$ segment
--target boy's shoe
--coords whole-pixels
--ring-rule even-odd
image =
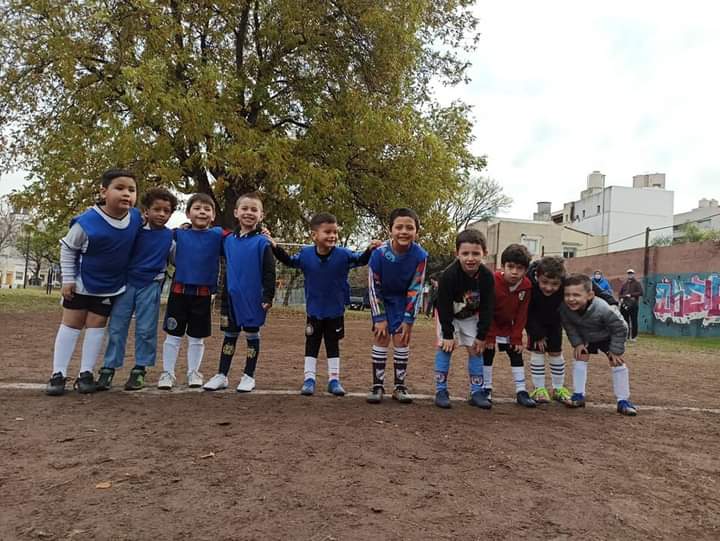
[[[187,386],[191,388],[197,388],[202,387],[203,383],[203,375],[196,370],[194,370],[187,373]]]
[[[316,382],[313,378],[309,378],[304,380],[300,393],[304,396],[312,396],[315,392]]]
[[[434,402],[436,406],[441,408],[448,409],[452,407],[449,395],[449,392],[445,389],[436,391],[435,400]]]
[[[340,383],[338,379],[333,379],[328,382],[327,392],[335,396],[343,396],[346,394],[344,389]]]
[[[536,407],[536,402],[531,398],[527,391],[519,391],[516,395],[516,400],[518,404],[525,407],[532,408]]]
[[[227,388],[229,383],[227,376],[221,373],[218,373],[211,378],[208,382],[204,384],[203,389],[210,391],[222,390]]]
[[[400,403],[405,404],[410,404],[413,400],[408,391],[406,387],[398,385],[394,389],[392,395],[392,399],[396,400]]]
[[[48,382],[46,388],[46,394],[52,396],[59,396],[65,394],[65,387],[67,378],[63,376],[61,372],[57,372],[52,374],[51,378]]]
[[[484,393],[486,398],[491,405],[492,403],[492,388],[483,388],[482,390]]]
[[[568,407],[572,407],[572,396],[569,390],[565,387],[560,387],[553,390],[552,399]]]
[[[488,410],[492,408],[492,404],[488,397],[488,390],[482,389],[473,393],[472,393],[468,401],[471,406],[477,407],[481,409],[488,409]]]
[[[368,403],[377,404],[381,403],[383,399],[384,393],[384,389],[382,385],[377,385],[372,388],[371,392],[367,395],[366,400]]]
[[[173,373],[167,372],[162,372],[157,385],[158,389],[168,390],[172,389],[176,382],[176,379]]]
[[[637,416],[637,408],[628,400],[621,400],[617,402],[617,412],[623,415],[630,416]]]
[[[96,384],[96,390],[101,391],[110,390],[115,372],[115,368],[106,367],[102,367],[99,372],[98,377]]]
[[[251,377],[244,373],[236,389],[238,393],[239,392],[251,392],[255,387],[255,378]]]
[[[90,394],[96,392],[96,386],[93,373],[89,371],[84,371],[76,378],[73,386],[79,393],[84,394]]]
[[[127,391],[133,391],[140,390],[144,387],[145,379],[146,372],[144,368],[133,368],[130,373],[128,378],[123,388]]]
[[[550,402],[550,395],[545,387],[538,387],[533,390],[530,396],[537,404],[546,404]]]
[[[585,398],[584,394],[580,393],[573,393],[571,397],[571,406],[569,407],[578,408],[584,408],[585,406]]]

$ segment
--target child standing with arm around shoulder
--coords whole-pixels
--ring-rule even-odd
[[[165,226],[177,206],[177,198],[168,189],[157,187],[146,191],[142,198],[145,222],[136,239],[128,268],[126,289],[113,305],[108,331],[108,344],[97,382],[97,390],[109,390],[116,370],[123,366],[127,337],[133,314],[135,315],[135,364],[125,384],[125,390],[138,390],[143,389],[147,367],[155,366],[157,343],[157,325],[160,307],[160,301],[167,263],[173,247],[173,231]]]
[[[63,317],[56,338],[53,356],[53,374],[45,389],[48,395],[62,395],[65,391],[68,367],[82,328],[86,328],[82,351],[80,373],[73,386],[81,393],[93,393],[96,389],[93,373],[95,363],[103,345],[104,331],[114,301],[125,289],[127,269],[135,239],[142,225],[142,218],[139,211],[134,208],[137,191],[136,179],[132,172],[121,169],[110,169],[102,175],[100,193],[102,202],[73,219],[68,233],[61,241],[61,263],[63,282],[62,291]]]
[[[573,378],[574,392],[571,399],[573,407],[585,407],[585,390],[589,355],[603,352],[607,357],[612,370],[613,389],[617,399],[617,412],[624,415],[633,416],[637,415],[637,409],[630,401],[629,372],[623,357],[627,335],[627,325],[620,314],[615,311],[602,299],[595,296],[590,277],[580,274],[573,274],[566,279],[564,290],[564,302],[561,308],[562,322],[569,340],[574,349]]]
[[[438,344],[435,361],[436,387],[435,405],[442,408],[450,408],[451,404],[447,384],[447,379],[452,353],[457,345],[465,348],[468,354],[468,369],[470,384],[469,404],[484,409],[489,409],[491,405],[482,391],[483,373],[483,364],[482,353],[485,347],[486,335],[492,322],[494,301],[494,275],[482,264],[482,259],[486,253],[486,239],[480,231],[469,229],[460,233],[456,239],[456,260],[444,270],[439,279],[437,298],[437,316],[436,321]]]
[[[415,242],[419,229],[419,218],[411,208],[397,208],[390,213],[390,240],[379,247],[372,253],[369,264],[369,290],[374,339],[372,349],[373,385],[366,402],[376,404],[382,402],[384,391],[384,382],[388,348],[392,339],[394,350],[394,388],[392,398],[406,404],[411,403],[412,399],[405,384],[412,328],[421,305],[422,290],[428,255],[426,251]]]
[[[338,235],[338,226],[336,216],[328,213],[318,213],[311,218],[310,225],[313,246],[303,247],[298,254],[290,256],[272,239],[273,252],[278,260],[289,267],[300,269],[303,273],[307,316],[306,329],[304,379],[300,393],[305,396],[314,395],[316,384],[316,366],[321,344],[324,338],[328,365],[328,392],[336,396],[345,396],[345,391],[340,382],[340,353],[339,342],[344,336],[344,317],[349,269],[356,267],[366,265],[370,258],[372,251],[380,242],[375,241],[362,253],[355,252],[343,247],[336,246]]]
[[[261,234],[259,225],[264,216],[262,202],[258,193],[246,193],[238,198],[234,212],[238,225],[233,234],[226,237],[223,243],[223,251],[226,262],[224,286],[222,291],[221,328],[225,333],[219,363],[218,373],[205,384],[204,389],[210,391],[225,389],[228,385],[228,376],[240,332],[244,330],[247,343],[246,363],[241,380],[236,388],[237,392],[251,392],[255,387],[255,374],[260,348],[260,329],[264,324],[275,294],[275,264],[269,240]]]

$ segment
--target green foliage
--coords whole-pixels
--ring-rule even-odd
[[[651,243],[651,246],[660,247],[673,245],[673,236],[671,233],[670,235],[666,235],[655,237]]]
[[[715,241],[720,240],[720,230],[713,230],[703,229],[694,223],[687,223],[680,227],[682,234],[680,238],[675,241],[675,244],[693,242],[700,242],[709,240],[713,240]]]
[[[59,240],[62,236],[64,232],[60,225],[42,226],[31,224],[24,225],[15,240],[15,247],[19,253],[26,257],[29,264],[29,268],[34,278],[38,278],[43,262],[50,265],[59,263]]]

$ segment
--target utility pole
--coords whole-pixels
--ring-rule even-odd
[[[27,237],[25,253],[25,258],[24,279],[23,286],[24,290],[27,287],[28,279],[27,275],[28,273],[29,258],[30,244],[30,236],[26,230]]]

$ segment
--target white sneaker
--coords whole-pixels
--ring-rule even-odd
[[[162,372],[157,385],[158,389],[168,390],[172,389],[176,382],[176,379],[173,373],[163,371],[165,372]]]
[[[206,390],[210,391],[214,391],[228,388],[228,379],[223,373],[218,373],[211,378],[203,387]]]
[[[201,387],[203,384],[203,378],[202,374],[195,370],[187,373],[187,383],[188,387],[193,388]]]
[[[244,373],[240,382],[237,387],[237,392],[248,392],[252,391],[255,387],[255,378],[251,377]]]

